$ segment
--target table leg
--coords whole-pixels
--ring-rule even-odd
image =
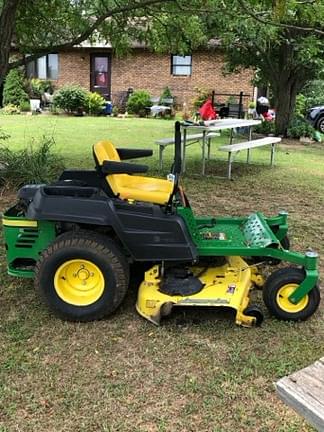
[[[229,144],[231,145],[233,141],[233,128],[231,128],[230,131],[230,140]]]
[[[274,163],[275,149],[275,143],[272,143],[271,146],[271,165],[272,167]]]
[[[182,173],[185,173],[186,166],[185,165],[186,144],[186,139],[187,131],[185,127],[183,130],[183,138],[181,148],[182,152],[181,150],[182,167]]]
[[[231,180],[231,176],[232,162],[232,152],[229,152],[228,157],[228,179]]]
[[[202,142],[202,175],[205,175],[205,164],[206,166],[205,153],[206,137],[206,132],[204,129],[203,133]]]
[[[160,145],[159,146],[159,170],[162,171],[163,167],[163,154],[164,146]]]
[[[210,150],[211,142],[211,138],[207,136],[207,148],[208,146],[207,156],[208,162],[210,159]]]
[[[250,161],[250,149],[247,149],[247,160],[246,161],[248,165]]]
[[[253,140],[252,139],[252,128],[250,125],[249,130],[249,141]]]

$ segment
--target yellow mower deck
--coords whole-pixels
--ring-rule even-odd
[[[252,316],[244,315],[244,311],[247,307],[249,303],[249,294],[254,285],[262,286],[264,282],[262,277],[257,271],[256,267],[250,266],[241,258],[236,256],[227,257],[227,263],[222,266],[214,267],[210,267],[205,270],[201,267],[190,267],[193,274],[198,276],[199,279],[204,285],[203,289],[197,293],[185,296],[175,295],[169,295],[159,291],[161,281],[160,270],[160,266],[156,265],[146,272],[144,281],[140,285],[136,307],[139,314],[155,324],[159,324],[161,317],[169,314],[174,306],[215,306],[228,307],[236,310],[236,324],[248,327],[253,326],[256,322],[256,318]]]

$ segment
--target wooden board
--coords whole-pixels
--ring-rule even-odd
[[[276,389],[279,396],[285,403],[291,407],[308,421],[313,426],[320,432],[324,432],[324,357],[312,364],[312,365],[283,378],[276,382]]]

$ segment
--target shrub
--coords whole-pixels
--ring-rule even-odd
[[[160,97],[160,98],[159,102],[162,103],[164,99],[172,99],[173,97],[172,93],[169,87],[168,86],[164,88]]]
[[[229,96],[226,102],[228,104],[235,104],[235,105],[239,104],[239,100],[234,96],[232,95],[230,96]]]
[[[304,116],[306,113],[306,105],[307,101],[306,97],[302,94],[298,94],[296,98],[296,101],[294,111],[294,115],[299,116],[297,117]]]
[[[47,183],[55,180],[64,168],[61,156],[57,155],[53,151],[54,142],[53,138],[43,136],[38,145],[32,144],[24,149],[15,151],[6,146],[0,146],[0,175],[1,183],[9,187],[19,187],[24,184],[31,183]]]
[[[118,106],[113,106],[112,113],[113,116],[117,117],[118,113],[119,115],[119,110]]]
[[[51,104],[49,108],[49,111],[52,113],[50,114],[57,115],[61,114],[62,111],[56,106],[53,104]]]
[[[29,100],[29,99],[24,87],[24,79],[22,73],[17,69],[12,69],[8,74],[5,80],[3,91],[3,104],[5,105],[12,104],[18,106],[22,103]]]
[[[195,110],[198,111],[200,107],[204,104],[211,95],[211,91],[209,91],[205,89],[200,88],[196,88],[197,93],[198,93],[196,97],[192,100],[192,104]]]
[[[55,106],[63,110],[68,113],[73,113],[77,112],[81,109],[84,109],[87,93],[87,91],[78,85],[65,85],[54,93],[54,97],[53,101]]]
[[[39,98],[46,92],[53,93],[54,88],[53,85],[52,81],[48,80],[44,80],[37,78],[32,78],[32,79],[28,81],[29,93],[29,95],[33,98]]]
[[[90,114],[95,115],[102,113],[106,101],[105,100],[102,96],[95,92],[90,92],[86,95],[85,104],[85,111]]]
[[[17,106],[13,104],[8,104],[3,108],[1,109],[1,113],[5,115],[21,114],[20,113],[20,108]]]
[[[294,116],[290,123],[290,124],[287,130],[287,136],[291,138],[295,138],[306,137],[313,138],[316,131],[315,130],[302,116]]]
[[[149,107],[153,104],[152,103],[150,99],[150,95],[147,91],[143,90],[138,90],[134,92],[133,92],[129,98],[127,102],[127,110],[131,113],[137,114],[140,116],[145,116],[146,111],[145,108]]]
[[[254,130],[255,130],[256,133],[263,134],[263,135],[274,134],[275,132],[275,122],[273,121],[262,121],[262,123],[256,126]]]
[[[303,95],[304,95],[306,99],[305,103],[306,107],[306,110],[314,106],[323,105],[324,105],[324,80],[316,80],[312,81],[307,85],[303,91]]]
[[[21,101],[19,108],[21,112],[27,112],[31,110],[30,102],[28,101],[23,101],[22,103]]]

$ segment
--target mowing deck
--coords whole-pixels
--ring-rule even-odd
[[[277,392],[280,398],[308,421],[313,426],[320,432],[324,432],[324,357],[317,361],[311,365],[299,371],[277,381],[276,386]]]

